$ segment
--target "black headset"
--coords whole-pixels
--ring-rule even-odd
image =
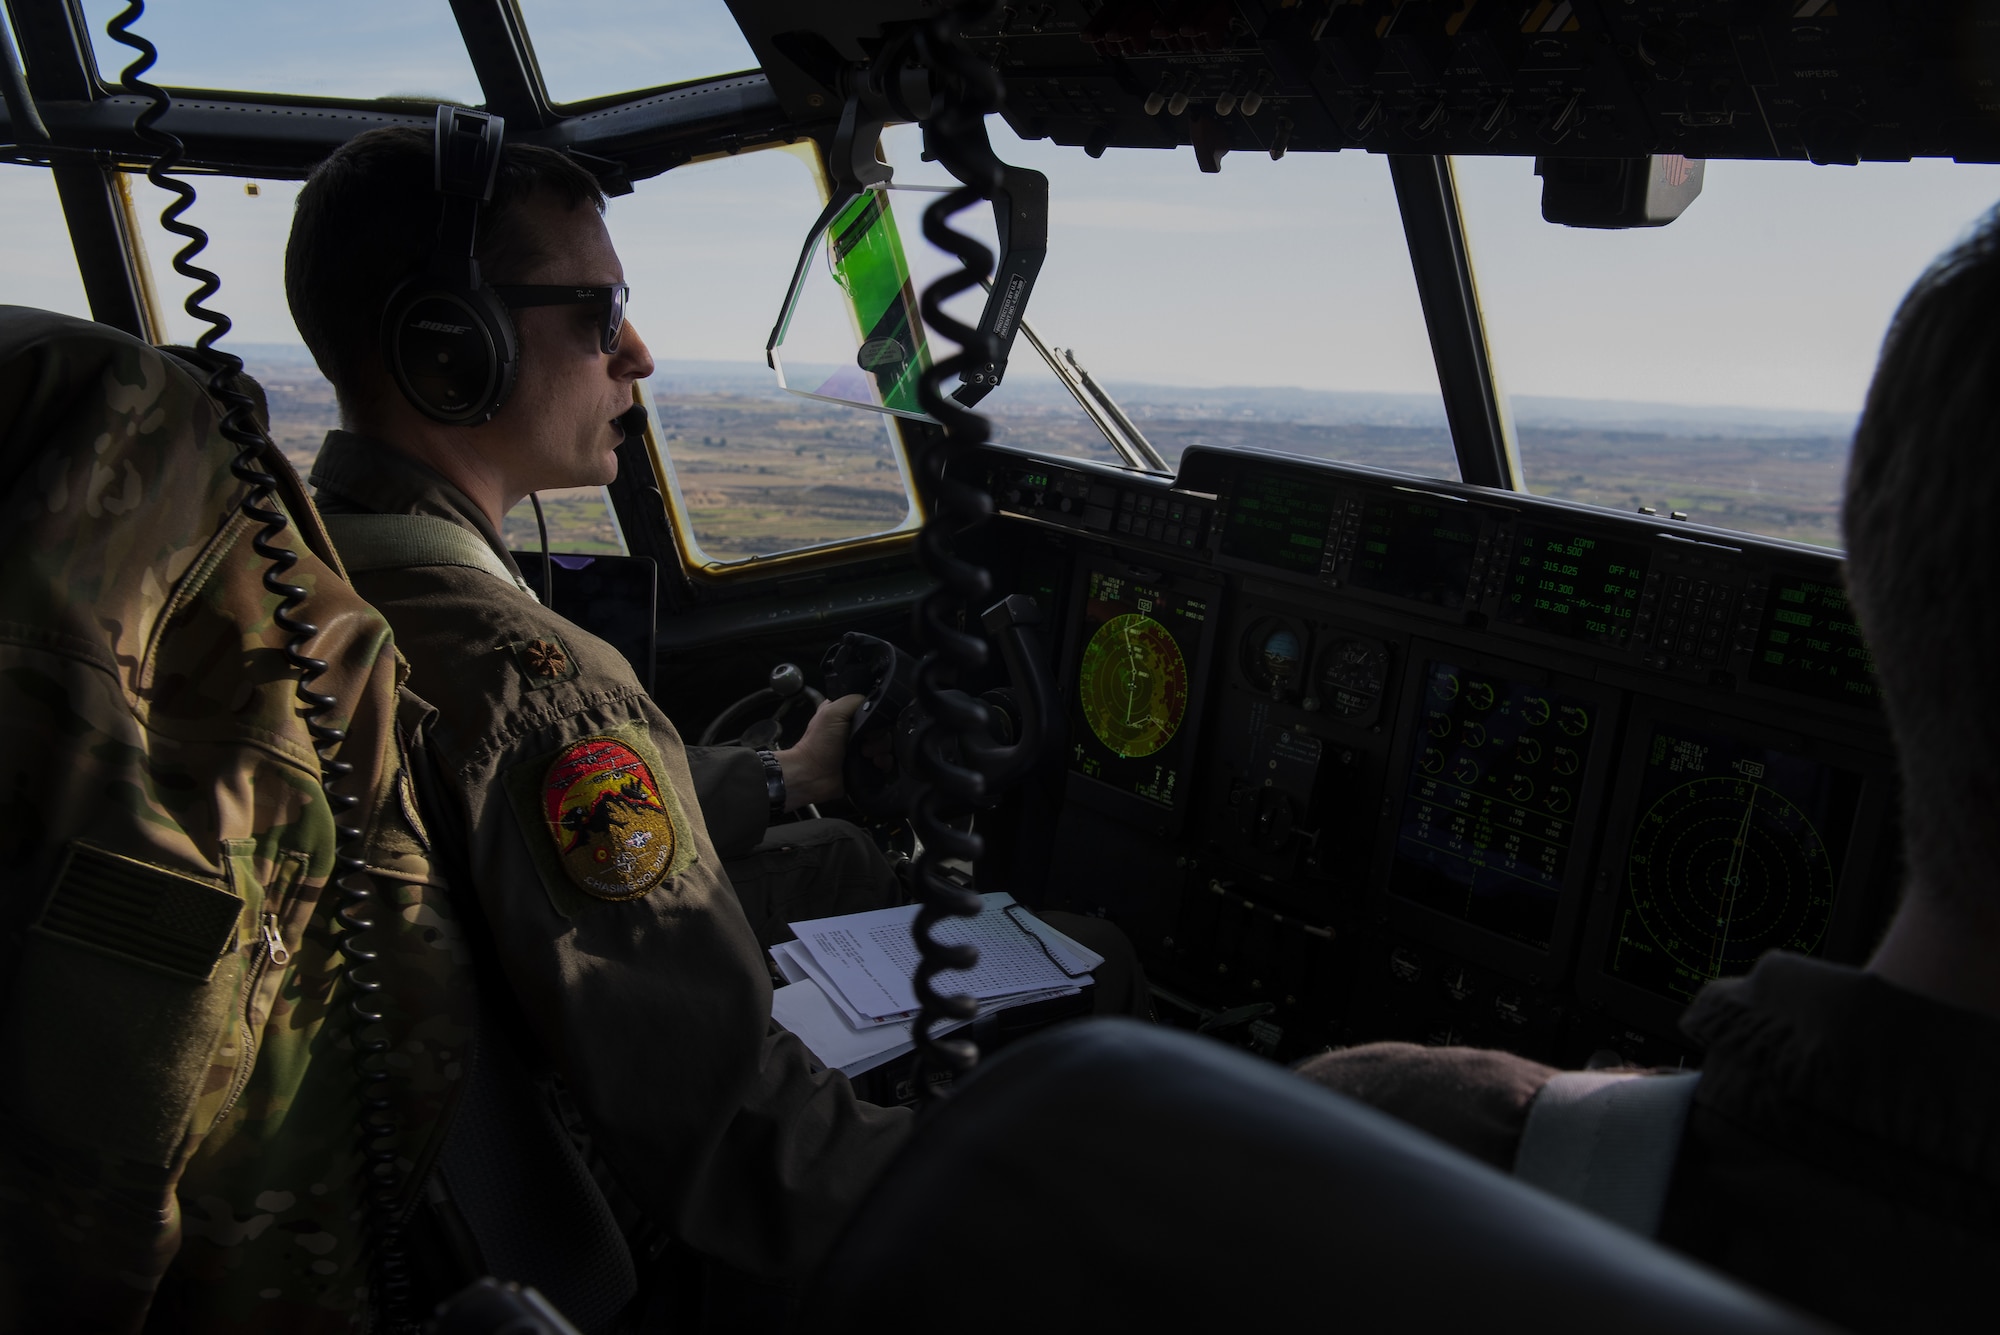
[[[511,315],[499,296],[482,280],[475,254],[481,205],[490,202],[501,159],[504,124],[502,117],[463,108],[439,105],[435,127],[434,187],[444,199],[435,248],[428,269],[397,286],[386,306],[381,335],[383,356],[399,389],[412,405],[430,419],[457,426],[489,421],[506,401],[518,367],[518,345]]]

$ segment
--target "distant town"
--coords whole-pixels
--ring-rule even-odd
[[[1839,546],[1838,513],[1853,420],[1837,414],[1544,399],[1514,400],[1515,436],[1530,491],[1630,512],[1643,505],[1709,524],[1825,546]],[[906,488],[881,415],[784,393],[761,365],[667,362],[650,382],[658,433],[704,553],[723,561],[893,529],[907,514]],[[1457,472],[1441,407],[1435,397],[1250,388],[1192,389],[1114,383],[1108,386],[1137,425],[1171,462],[1190,446],[1244,446],[1449,478]],[[302,348],[253,344],[238,350],[269,395],[274,440],[304,473],[337,417],[330,389]],[[1003,443],[1057,455],[1113,460],[1111,449],[1055,382],[1024,377],[983,403]],[[559,551],[617,551],[619,534],[599,488],[543,494],[552,547]],[[538,544],[532,511],[525,503],[506,519],[506,539],[519,550]]]

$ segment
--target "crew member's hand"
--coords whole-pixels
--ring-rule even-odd
[[[865,697],[858,693],[820,703],[798,744],[775,754],[784,776],[787,810],[840,797],[844,792],[842,767],[853,718]]]

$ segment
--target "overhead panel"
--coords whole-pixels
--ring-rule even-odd
[[[1193,146],[1204,168],[1214,170],[1227,152],[1327,151],[1355,147],[1383,153],[1589,157],[1784,158],[1833,163],[1935,156],[2000,160],[2000,112],[1989,95],[2000,60],[2000,7],[1991,0],[1337,0],[1035,0],[999,7],[993,20],[966,31],[1008,79],[1007,119],[1019,135],[1089,148]],[[734,7],[793,118],[832,114],[834,67],[878,50],[884,37],[926,12],[919,0],[737,0]]]

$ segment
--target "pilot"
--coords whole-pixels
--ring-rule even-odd
[[[649,1219],[700,1252],[756,1277],[782,1281],[806,1274],[910,1128],[907,1111],[868,1105],[792,1036],[770,1026],[771,981],[722,859],[761,838],[768,804],[764,767],[751,751],[693,757],[619,654],[524,593],[500,535],[501,517],[531,490],[609,482],[633,387],[654,365],[636,329],[618,326],[608,302],[515,310],[521,372],[500,412],[480,427],[439,425],[406,403],[383,364],[378,332],[392,288],[427,267],[439,214],[429,133],[385,129],[360,136],[330,157],[302,190],[286,257],[287,292],[299,330],[335,388],[346,430],[330,434],[312,478],[358,590],[387,616],[410,667],[409,688],[436,708],[424,750],[432,775],[421,819],[477,903],[478,931],[499,975],[482,1019],[481,1043],[516,1045],[521,1065],[552,1064],[616,1187]],[[615,285],[624,277],[601,220],[602,197],[592,176],[553,150],[508,147],[478,237],[482,271],[498,282]],[[833,797],[852,698],[823,706],[799,746],[779,757],[787,805]],[[353,516],[418,516],[432,545],[399,564],[371,570]],[[840,840],[838,862],[864,863],[860,840]],[[490,1265],[495,1246],[470,1219]]]
[[[1686,1010],[1681,1028],[1706,1054],[1660,1224],[1661,1241],[1857,1332],[1991,1328],[1991,1275],[2000,1271],[2000,1159],[1993,1129],[2000,1110],[2000,866],[2000,699],[1991,686],[2000,646],[1989,590],[2000,564],[2000,531],[1986,510],[2000,490],[2000,211],[1918,281],[1892,322],[1854,443],[1843,514],[1849,590],[1872,648],[1903,773],[1907,872],[1902,901],[1872,959],[1861,969],[1776,951],[1744,977],[1711,982]],[[1389,1112],[1499,1167],[1510,1168],[1530,1105],[1554,1070],[1502,1052],[1373,1043],[1302,1062],[1301,1073]]]
[[[530,491],[611,481],[634,385],[654,369],[645,342],[607,299],[514,308],[519,378],[489,422],[446,426],[423,415],[403,396],[385,365],[379,332],[394,289],[429,264],[439,217],[430,134],[393,128],[360,135],[323,162],[301,193],[286,258],[287,292],[298,328],[335,389],[345,430],[331,432],[311,473],[317,499],[358,590],[386,615],[411,666],[410,689],[437,708],[424,752],[432,764],[424,817],[444,850],[461,849],[502,985],[490,1033],[510,1031],[512,1010],[564,1081],[611,1179],[648,1218],[701,1252],[761,1279],[802,1276],[907,1131],[906,1113],[863,1103],[791,1036],[769,1028],[770,985],[759,947],[785,935],[787,921],[893,904],[898,883],[869,838],[840,821],[765,827],[774,812],[839,796],[843,746],[859,695],[822,704],[796,747],[776,753],[687,747],[617,651],[538,603],[500,539],[501,518]],[[623,282],[595,180],[561,153],[516,144],[504,149],[492,200],[481,211],[477,258],[489,285],[609,289]],[[1087,1000],[1096,1010],[1144,1015],[1148,996],[1129,943],[1109,923],[1047,915],[1108,960]]]

